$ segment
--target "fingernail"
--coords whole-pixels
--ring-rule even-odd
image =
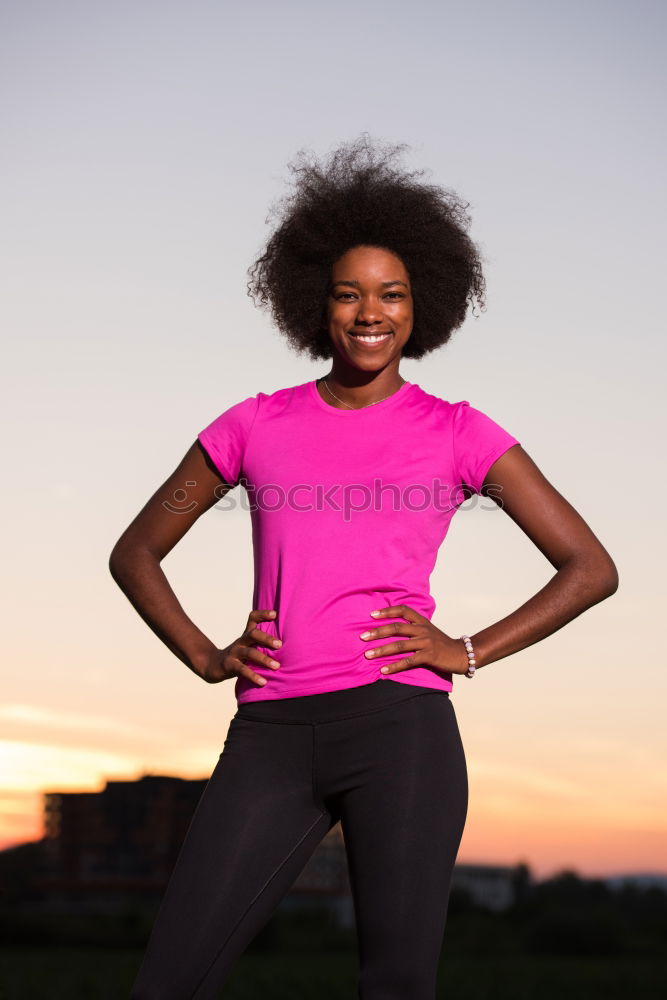
[[[371,636],[371,632],[367,631],[365,632],[360,634],[360,638],[365,639],[369,638]]]
[[[280,665],[279,661],[271,660],[269,664],[273,667],[279,667]]]
[[[269,612],[269,616],[271,617],[275,617],[276,613],[276,611],[274,610],[270,610]]]
[[[375,611],[370,612],[371,616],[376,616],[380,614],[381,613],[377,610],[373,610]]]
[[[374,656],[374,650],[367,650],[366,649],[365,654],[367,657],[371,657]]]
[[[276,647],[281,647],[282,645],[282,641],[278,639],[274,639],[276,640],[273,640],[273,646]]]
[[[259,684],[262,686],[264,686],[267,682],[268,681],[264,678],[260,678],[259,680]]]
[[[381,668],[381,672],[386,674],[387,673],[388,673],[389,668],[385,666]]]

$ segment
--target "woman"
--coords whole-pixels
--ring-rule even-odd
[[[619,581],[613,560],[577,512],[544,477],[516,438],[467,400],[449,402],[404,379],[399,372],[401,357],[420,359],[447,342],[475,301],[484,306],[484,281],[478,250],[467,234],[467,208],[454,193],[423,182],[421,172],[403,172],[395,161],[402,147],[378,148],[364,138],[336,150],[323,166],[302,156],[293,163],[295,189],[281,202],[275,230],[250,272],[250,292],[271,314],[293,349],[332,363],[326,376],[236,402],[203,428],[181,462],[119,539],[109,560],[113,576],[152,630],[197,676],[210,684],[234,678],[238,707],[216,766],[197,807],[160,908],[131,997],[176,1000],[216,997],[239,956],[270,917],[327,831],[341,820],[359,935],[361,1000],[433,1000],[451,877],[466,817],[468,791],[465,759],[450,694],[454,674],[467,676],[548,636],[616,590]],[[519,525],[557,571],[544,588],[514,612],[471,636],[452,637],[434,623],[429,577],[454,512],[473,494],[489,496]],[[255,576],[252,608],[242,634],[221,649],[188,619],[159,564],[201,515],[241,481],[251,499]]]

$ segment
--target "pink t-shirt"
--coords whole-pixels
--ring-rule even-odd
[[[380,625],[406,621],[400,617],[373,619],[371,610],[405,603],[430,620],[436,607],[428,582],[452,517],[465,499],[462,483],[479,493],[491,464],[519,440],[466,400],[450,403],[407,381],[386,400],[360,409],[337,409],[323,401],[314,380],[268,394],[260,392],[227,408],[197,435],[225,481],[245,488],[251,516],[255,575],[251,609],[276,609],[276,619],[259,623],[259,629],[282,640],[281,648],[257,647],[282,664],[278,670],[252,663],[252,668],[268,680],[263,687],[239,676],[234,689],[238,703],[294,697],[351,688],[383,679],[450,692],[453,677],[423,664],[388,676],[379,673],[381,665],[403,658],[398,654],[367,659],[365,649],[388,644],[392,638],[361,640],[359,634]],[[246,622],[224,622],[228,642]]]

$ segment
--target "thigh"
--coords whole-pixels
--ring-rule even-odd
[[[451,878],[466,819],[468,800],[468,783],[464,752],[452,703],[447,696],[436,692],[408,700],[383,712],[367,715],[362,748],[365,763],[363,780],[341,797],[340,808],[357,921],[361,961],[360,998],[410,997],[414,1000],[434,996],[438,962],[443,939]]]
[[[313,799],[312,772],[312,735],[311,726],[270,724],[233,718],[224,749],[198,803],[159,910],[144,959],[131,995],[134,1000],[199,1000],[216,996],[234,962],[270,917],[331,825],[331,819]]]

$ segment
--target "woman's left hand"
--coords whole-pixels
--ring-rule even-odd
[[[407,605],[384,607],[373,617],[376,622],[383,617],[403,617],[406,621],[379,626],[361,634],[362,641],[399,635],[409,637],[367,650],[365,655],[369,659],[405,652],[410,655],[382,666],[381,672],[386,675],[423,665],[442,673],[466,674],[469,665],[466,648],[461,640],[450,637],[439,629],[428,619]]]

